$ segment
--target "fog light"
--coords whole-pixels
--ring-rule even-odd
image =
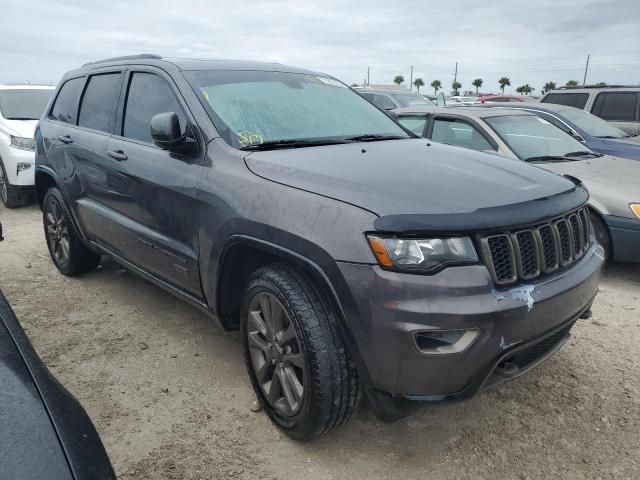
[[[442,355],[460,353],[467,349],[478,337],[480,333],[480,329],[458,329],[456,330],[438,330],[414,332],[413,337],[416,348],[423,354],[436,355]]]
[[[30,169],[32,166],[32,164],[30,163],[20,162],[18,163],[17,164],[16,172],[17,176],[20,172]]]

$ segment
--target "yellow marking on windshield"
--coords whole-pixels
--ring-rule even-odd
[[[255,132],[239,131],[236,135],[240,144],[244,147],[250,145],[262,144],[264,141],[262,136]]]

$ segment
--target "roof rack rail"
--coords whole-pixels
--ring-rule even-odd
[[[40,83],[20,82],[9,82],[5,83],[0,83],[0,86],[53,86],[53,84],[51,83]]]
[[[144,59],[162,59],[161,55],[151,54],[146,53],[144,54],[132,55],[116,57],[109,58],[96,61],[89,62],[82,65],[82,67],[86,67],[86,66],[115,61],[133,60]]]
[[[592,84],[588,85],[565,85],[556,88],[559,90],[582,89],[599,88],[639,88],[640,85],[611,85],[607,84],[605,85]]]

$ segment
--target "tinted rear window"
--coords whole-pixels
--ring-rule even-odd
[[[117,90],[120,73],[111,73],[109,74],[95,75],[90,77],[82,99],[79,116],[78,125],[84,127],[111,133],[112,111]]]
[[[56,120],[67,123],[74,124],[76,123],[78,102],[80,95],[82,86],[84,82],[84,78],[75,78],[67,81],[61,88],[50,114],[50,118]]]
[[[543,98],[541,101],[543,103],[549,103],[565,105],[583,109],[588,99],[589,95],[588,93],[551,93]]]
[[[606,120],[617,121],[635,121],[637,108],[638,94],[634,92],[604,92],[598,94],[595,101],[592,109],[592,113]]]

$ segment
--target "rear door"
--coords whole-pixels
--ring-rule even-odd
[[[631,135],[636,135],[640,134],[640,92],[615,92],[602,92],[598,93],[594,101],[591,109],[591,113],[598,116],[603,119],[608,121]]]
[[[103,238],[108,246],[125,259],[190,294],[201,298],[200,278],[198,267],[198,223],[195,217],[194,203],[196,182],[204,145],[199,141],[199,147],[190,154],[174,153],[157,147],[152,140],[150,130],[151,117],[159,113],[176,112],[183,133],[195,139],[199,137],[195,122],[173,81],[164,71],[151,67],[141,67],[127,71],[118,108],[115,135],[108,141],[107,150],[115,181],[110,186],[110,195],[105,201],[105,219],[111,233]]]

